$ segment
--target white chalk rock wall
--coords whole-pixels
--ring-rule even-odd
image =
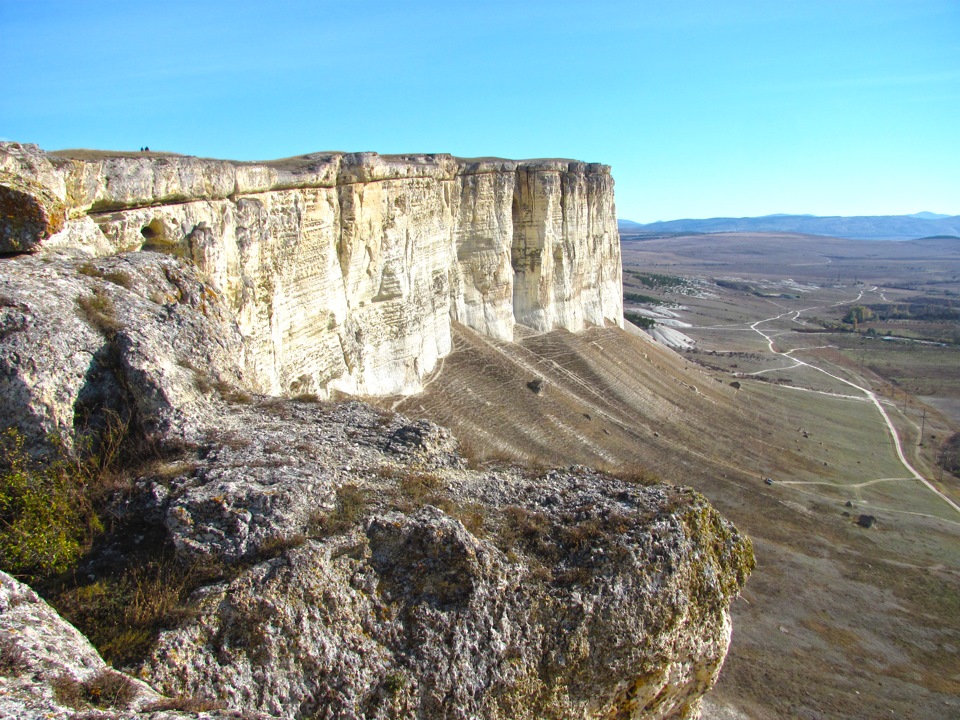
[[[343,392],[376,395],[415,392],[451,348],[451,322],[457,321],[499,340],[512,340],[516,323],[541,331],[562,328],[576,332],[589,325],[622,324],[621,269],[612,180],[608,166],[561,160],[456,159],[448,155],[382,156],[372,153],[311,155],[266,163],[239,163],[160,154],[73,152],[46,154],[34,146],[0,143],[0,197],[7,217],[22,216],[30,220],[0,230],[0,253],[74,248],[97,256],[153,250],[190,259],[225,297],[247,343],[247,381],[258,390],[278,394]]]

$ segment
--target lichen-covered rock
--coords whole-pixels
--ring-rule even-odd
[[[484,515],[484,532],[470,533],[459,518],[428,504],[406,511],[377,512],[361,524],[333,537],[313,538],[225,584],[205,590],[198,600],[197,621],[165,634],[142,672],[165,690],[227,699],[234,706],[253,707],[282,716],[480,718],[605,717],[694,718],[700,697],[716,680],[730,636],[728,605],[752,565],[748,543],[723,522],[710,520],[711,537],[696,536],[686,519],[698,513],[715,514],[703,501],[676,490],[644,490],[573,473],[556,473],[547,480],[546,502],[536,501],[544,486],[500,477],[496,490],[514,501],[502,509],[486,504],[484,483],[471,478],[454,493]],[[666,514],[665,505],[680,500],[685,511]]]
[[[231,563],[260,556],[266,546],[284,543],[316,531],[319,516],[336,508],[336,490],[365,476],[376,476],[401,463],[431,470],[462,467],[463,461],[456,453],[456,443],[449,431],[426,421],[411,422],[400,416],[388,416],[364,404],[353,402],[326,408],[312,402],[283,403],[270,401],[257,406],[236,408],[202,435],[200,456],[187,463],[185,472],[170,481],[152,484],[148,490],[179,553],[192,560],[214,557]]]
[[[0,261],[0,414],[37,448],[55,436],[68,445],[89,430],[103,429],[107,412],[135,429],[145,440],[187,439],[208,413],[216,388],[244,387],[244,342],[214,289],[197,278],[195,271],[172,258],[151,253],[137,253],[108,258],[44,257],[21,256]]]
[[[152,720],[173,720],[196,717],[196,713],[180,712],[175,709],[187,705],[181,700],[164,698],[142,681],[109,668],[88,640],[29,588],[0,570],[0,717],[22,720],[57,720],[77,717],[77,711],[85,711],[85,717],[124,720],[148,717]],[[204,716],[212,720],[224,720],[240,717],[235,711],[213,709],[208,705]],[[251,713],[245,718],[266,720],[266,716]]]
[[[164,634],[139,674],[168,693],[194,695],[287,717],[575,718],[695,718],[700,697],[715,681],[729,641],[729,605],[753,567],[751,544],[694,492],[665,486],[642,487],[580,467],[532,475],[514,469],[466,470],[444,442],[417,442],[424,437],[444,437],[441,429],[380,413],[362,404],[273,403],[240,407],[201,449],[187,473],[160,485],[147,477],[142,482],[177,548],[184,557],[246,563],[234,579],[197,591],[190,621]],[[398,437],[420,453],[398,452]]]
[[[0,187],[12,211],[0,218],[0,252],[67,248],[102,256],[147,249],[188,258],[224,298],[249,346],[249,365],[261,385],[273,394],[385,394],[417,392],[442,358],[451,352],[451,322],[455,320],[498,339],[512,340],[516,322],[541,330],[563,328],[576,332],[588,325],[622,324],[621,276],[612,179],[606,166],[562,160],[460,160],[447,155],[380,156],[374,153],[318,154],[263,164],[236,163],[178,156],[81,152],[47,155],[34,146],[0,142]]]

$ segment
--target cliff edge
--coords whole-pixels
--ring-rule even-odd
[[[346,393],[376,395],[418,392],[440,359],[451,352],[451,323],[455,321],[498,339],[512,340],[517,323],[540,331],[561,328],[576,332],[589,325],[622,324],[621,268],[612,179],[608,166],[565,160],[458,159],[448,155],[381,156],[374,153],[321,153],[265,163],[242,163],[154,153],[44,152],[32,145],[0,142],[0,254],[68,249],[102,257],[145,249],[191,259],[213,290],[223,295],[245,341],[245,382],[253,389],[280,395]]]

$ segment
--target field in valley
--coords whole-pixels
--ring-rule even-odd
[[[960,480],[936,467],[940,443],[960,427],[960,347],[896,339],[946,331],[924,323],[877,324],[872,335],[824,331],[824,321],[838,322],[851,305],[900,302],[922,295],[947,300],[960,290],[960,240],[879,243],[794,236],[679,236],[623,242],[625,293],[662,302],[627,302],[635,310],[649,310],[696,342],[695,350],[680,353],[653,342],[638,329],[596,328],[579,335],[559,331],[529,335],[516,344],[494,342],[462,327],[455,332],[455,347],[423,394],[385,403],[409,415],[429,417],[453,428],[477,463],[516,460],[536,465],[590,464],[620,471],[641,466],[666,480],[698,488],[754,539],[759,565],[734,609],[734,641],[705,718],[940,718],[960,715],[960,514]],[[861,514],[877,519],[869,529],[855,523]],[[649,274],[675,279],[651,284]],[[899,455],[890,428],[901,441]]]
[[[715,698],[745,711],[748,716],[843,717],[945,717],[959,712],[955,697],[960,693],[960,482],[936,466],[942,442],[960,428],[960,345],[948,343],[958,322],[876,318],[855,328],[840,321],[852,306],[880,307],[931,302],[951,306],[960,295],[960,239],[892,243],[848,241],[799,236],[733,236],[723,235],[624,242],[627,291],[643,289],[669,306],[697,347],[683,356],[741,384],[757,414],[757,430],[750,441],[766,444],[759,473],[775,480],[769,491],[795,512],[820,519],[810,538],[795,538],[774,548],[767,538],[769,518],[746,506],[731,514],[758,539],[760,567],[735,613],[736,641]],[[684,287],[649,287],[649,272],[684,278]],[[870,530],[852,524],[863,513],[877,519]],[[898,455],[888,421],[896,431],[906,465]],[[856,709],[847,704],[851,688],[863,705]]]

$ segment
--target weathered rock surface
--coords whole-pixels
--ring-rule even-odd
[[[197,279],[195,270],[173,258],[150,253],[134,253],[111,258],[21,257],[0,261],[0,404],[5,426],[14,425],[37,447],[54,434],[69,443],[89,430],[102,430],[109,414],[132,426],[148,440],[188,439],[196,433],[201,418],[207,416],[218,388],[228,394],[249,384],[244,375],[245,347],[241,335],[215,289]]]
[[[0,571],[0,717],[22,720],[46,720],[77,717],[77,710],[86,710],[85,718],[107,717],[118,720],[146,717],[156,720],[196,717],[195,713],[180,712],[170,709],[172,704],[143,682],[109,668],[88,640],[64,620],[31,589]],[[216,720],[240,717],[237,712],[226,710],[208,710],[204,716]],[[100,687],[113,693],[112,698],[97,692]],[[251,720],[265,716],[250,714]]]
[[[482,718],[603,717],[695,718],[700,696],[714,683],[730,637],[728,606],[752,567],[751,546],[699,496],[688,490],[664,486],[642,487],[579,467],[530,475],[515,469],[464,470],[449,434],[432,424],[384,415],[360,403],[335,406],[275,401],[236,409],[189,465],[189,472],[168,482],[141,481],[155,508],[142,514],[161,516],[177,549],[188,556],[254,563],[234,579],[197,591],[195,619],[163,635],[139,674],[167,693],[199,696],[286,717],[383,717]]]
[[[400,718],[694,718],[702,695],[716,679],[730,639],[729,606],[753,565],[750,543],[693,491],[667,486],[642,486],[580,467],[532,473],[518,468],[467,470],[450,433],[426,421],[411,422],[358,403],[339,404],[269,399],[219,407],[196,436],[203,440],[147,477],[111,511],[121,525],[163,526],[185,567],[199,561],[232,567],[224,581],[197,589],[178,626],[163,632],[143,665],[127,670],[168,696],[197,698],[227,707],[283,717]],[[56,668],[29,681],[7,679],[6,709],[15,716],[64,716],[52,693],[53,680],[68,672],[79,682],[105,670],[99,655],[27,589],[9,580],[10,597],[26,597],[32,611],[0,614],[0,632],[26,634],[25,648],[43,637],[46,650],[57,655]],[[158,699],[148,687],[138,685],[143,702],[119,709],[129,718]],[[0,608],[19,607],[26,601],[15,599]]]
[[[257,381],[273,394],[328,393],[382,394],[415,392],[451,348],[450,323],[455,320],[499,339],[512,339],[515,322],[541,330],[562,328],[577,332],[589,324],[622,323],[621,271],[610,168],[565,160],[512,161],[493,159],[463,160],[444,155],[315,154],[271,163],[238,163],[177,156],[114,155],[86,152],[47,155],[34,146],[5,143],[0,144],[0,204],[9,209],[0,223],[0,253],[70,248],[101,256],[147,249],[190,258],[215,290],[223,294],[248,344],[249,362]]]

